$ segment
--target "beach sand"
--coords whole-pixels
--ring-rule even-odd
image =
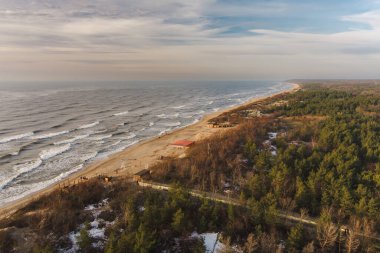
[[[114,176],[131,176],[135,173],[159,161],[160,157],[177,157],[184,154],[185,150],[171,145],[175,140],[185,139],[193,141],[198,141],[218,132],[227,130],[223,128],[208,128],[207,123],[210,119],[214,118],[223,113],[255,102],[269,98],[282,93],[293,92],[301,88],[295,83],[291,89],[274,94],[270,96],[253,99],[243,104],[225,109],[219,111],[205,116],[198,122],[192,125],[177,129],[164,135],[152,138],[138,143],[130,147],[123,151],[114,154],[100,161],[95,162],[89,165],[84,169],[76,173],[72,174],[67,178],[60,182],[53,185],[48,186],[44,189],[9,203],[4,206],[0,207],[0,218],[5,218],[32,201],[39,198],[41,195],[46,194],[66,184],[71,184],[80,181],[81,177],[91,178],[99,175]]]

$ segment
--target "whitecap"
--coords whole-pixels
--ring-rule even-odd
[[[150,127],[155,125],[155,123],[154,122],[150,122],[149,125]]]
[[[90,139],[96,141],[100,141],[106,139],[107,139],[113,136],[112,134],[106,134],[104,135],[100,135],[91,137]]]
[[[131,139],[137,136],[136,135],[135,133],[132,133],[125,138],[126,139]]]
[[[114,114],[112,115],[114,116],[121,116],[125,115],[129,113],[129,111],[123,111],[125,112],[121,112]]]
[[[33,139],[45,139],[50,138],[61,135],[69,133],[69,131],[65,130],[67,131],[62,131],[58,132],[48,133],[35,136],[33,136]]]
[[[169,122],[165,123],[159,123],[159,125],[170,127],[174,127],[182,125],[181,124],[181,122]]]
[[[179,117],[179,113],[175,113],[175,114],[168,115],[164,113],[163,114],[155,115],[159,118],[167,119],[172,118],[177,118]]]
[[[84,134],[86,135],[81,135],[75,136],[72,138],[60,141],[54,143],[54,145],[58,145],[72,143],[78,140],[83,139],[89,137],[89,134]]]
[[[3,199],[0,200],[0,205],[4,203],[8,203],[15,200],[22,198],[32,193],[36,192],[45,188],[48,186],[58,182],[83,168],[84,164],[79,164],[69,171],[63,172],[56,177],[53,178],[45,181],[40,182],[27,185],[25,187],[21,186],[17,186],[22,188],[18,190],[18,194],[14,194],[10,197]],[[28,188],[24,191],[21,191],[26,188]]]
[[[99,158],[101,158],[108,157],[108,156],[118,152],[122,151],[131,146],[139,142],[140,141],[136,140],[134,141],[133,141],[127,144],[112,150],[103,152],[99,154]]]
[[[97,121],[89,124],[87,124],[83,125],[77,128],[78,129],[85,129],[93,127],[99,124],[101,122]]]
[[[170,108],[176,109],[180,109],[186,107],[186,105],[182,105],[178,106],[174,106]]]
[[[2,189],[15,179],[22,174],[29,172],[37,168],[41,165],[43,161],[40,159],[36,159],[38,160],[31,160],[24,163],[15,165],[13,168],[14,169],[16,173],[12,176],[9,177],[4,181],[0,184],[0,190]]]
[[[0,144],[5,143],[12,141],[21,139],[32,136],[33,134],[34,136],[34,132],[29,132],[25,133],[12,136],[9,136],[2,139],[0,139]]]
[[[44,150],[41,151],[39,155],[42,160],[46,160],[53,157],[58,155],[67,151],[71,148],[71,146],[70,144],[66,144],[66,145],[59,146]]]
[[[98,154],[98,153],[96,150],[95,152],[84,155],[81,157],[82,162],[85,162],[91,159],[96,157]]]

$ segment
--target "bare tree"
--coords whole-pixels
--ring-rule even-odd
[[[357,235],[353,229],[349,229],[348,232],[345,243],[346,252],[349,253],[355,252],[358,248],[360,243],[358,237],[357,239]]]
[[[365,252],[369,253],[376,252],[376,248],[375,250],[374,245],[371,241],[370,237],[373,236],[375,229],[375,222],[372,220],[367,219],[369,218],[365,218],[359,223],[361,223],[361,227],[363,232],[362,247],[363,248]]]
[[[325,223],[322,223],[318,224],[317,229],[317,238],[323,253],[333,246],[336,241],[338,234],[338,233],[337,229],[333,223],[329,222]]]
[[[250,233],[247,238],[247,240],[245,244],[244,245],[244,252],[251,253],[253,253],[258,247],[258,243],[259,245],[258,241],[252,233]]]
[[[312,241],[306,245],[302,250],[302,253],[314,253],[315,251],[314,241]]]
[[[275,251],[277,247],[276,243],[276,239],[273,235],[269,235],[265,233],[263,233],[260,237],[260,252],[269,253],[275,252]]]

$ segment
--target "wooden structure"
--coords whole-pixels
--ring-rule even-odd
[[[194,143],[194,141],[186,140],[178,140],[176,141],[170,145],[176,146],[182,148],[187,148],[193,145]]]
[[[219,123],[213,122],[208,122],[208,127],[211,128],[227,128],[235,126],[232,123],[228,122]]]
[[[133,175],[133,181],[138,182],[143,180],[144,179],[149,179],[150,177],[150,171],[146,169],[144,169],[138,172]]]

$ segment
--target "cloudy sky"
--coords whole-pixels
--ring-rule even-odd
[[[300,78],[380,78],[380,1],[376,0],[236,0],[0,0],[0,80],[125,80],[148,79],[277,79]]]

